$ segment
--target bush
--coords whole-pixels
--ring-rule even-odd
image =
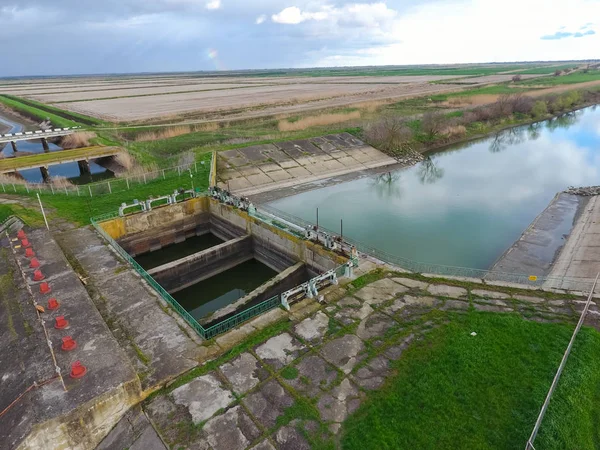
[[[402,152],[410,148],[410,144],[413,138],[413,133],[404,120],[398,117],[385,117],[379,121],[368,126],[365,131],[365,138],[368,143],[381,150],[396,153]]]
[[[536,101],[531,110],[531,113],[533,117],[538,118],[544,117],[548,112],[547,107],[547,105],[545,101],[539,100],[540,101]]]
[[[561,70],[557,70],[554,72],[554,76],[559,76],[563,73],[562,72]]]
[[[432,140],[439,136],[447,125],[447,122],[443,114],[439,113],[432,113],[430,112],[423,115],[421,122],[421,129],[423,133],[424,133],[428,140]]]
[[[512,77],[512,81],[515,83],[520,82],[522,79],[521,75],[515,75]]]

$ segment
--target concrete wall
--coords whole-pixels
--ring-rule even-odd
[[[56,418],[34,426],[30,434],[21,443],[17,448],[21,450],[57,449],[87,450],[95,448],[118,422],[128,409],[142,400],[139,380],[136,379],[122,385],[112,391],[99,396],[75,409],[65,416],[60,416]]]
[[[301,262],[298,262],[260,286],[237,301],[222,308],[216,311],[211,315],[202,320],[201,323],[205,324],[209,327],[241,311],[288,290],[297,286],[308,280],[310,277],[305,264]]]
[[[245,229],[246,233],[252,236],[254,240],[254,250],[257,259],[277,270],[282,270],[281,267],[288,267],[298,261],[303,261],[312,273],[321,273],[333,269],[346,262],[348,259],[325,249],[320,245],[301,239],[252,217],[245,212],[220,203],[210,198],[210,207],[211,221],[223,220],[233,227],[240,229]]]
[[[252,245],[252,238],[248,235],[224,243],[194,254],[149,270],[149,274],[171,294],[194,284],[223,272],[253,258]]]

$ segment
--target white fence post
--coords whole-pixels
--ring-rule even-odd
[[[78,196],[80,196],[80,193],[78,185],[76,185],[77,193]]]
[[[163,180],[166,179],[165,176],[165,170],[164,169],[162,170]]]
[[[128,190],[130,189],[129,182],[128,178],[126,176],[125,181],[126,179],[127,190]]]
[[[53,185],[51,184],[50,183],[51,190],[53,195],[54,195]]]
[[[112,190],[111,188],[110,181],[108,181],[108,183],[109,193],[112,194]]]
[[[143,176],[144,180],[144,184],[148,184],[146,182],[146,174],[144,171]]]
[[[2,182],[2,186],[3,192],[7,192],[6,191],[4,184]]]
[[[89,192],[91,198],[92,196],[91,187],[88,185],[88,188]]]
[[[14,192],[16,192],[16,188],[14,184],[12,184]]]

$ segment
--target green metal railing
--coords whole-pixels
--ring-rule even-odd
[[[161,297],[164,300],[204,339],[210,339],[256,316],[274,308],[280,305],[280,300],[278,295],[270,298],[221,322],[206,328],[199,324],[193,316],[184,308],[150,275],[104,230],[100,224],[105,221],[118,217],[118,213],[109,213],[91,219],[91,223],[96,230],[114,249],[123,259],[131,265],[134,269]]]

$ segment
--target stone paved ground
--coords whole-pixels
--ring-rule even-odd
[[[540,321],[570,321],[583,306],[583,300],[564,299],[540,292],[496,291],[482,285],[469,289],[458,286],[438,284],[389,274],[359,289],[338,287],[326,295],[325,302],[308,317],[287,322],[264,341],[248,347],[235,357],[210,365],[203,374],[185,384],[156,397],[145,406],[146,413],[170,448],[212,449],[309,449],[320,443],[331,442],[337,445],[343,421],[363,403],[370,392],[381,387],[394,372],[391,363],[401,358],[405,348],[429,331],[451,319],[453,314],[464,314],[468,311],[515,312],[528,319]],[[594,322],[600,315],[596,305],[589,311]]]

